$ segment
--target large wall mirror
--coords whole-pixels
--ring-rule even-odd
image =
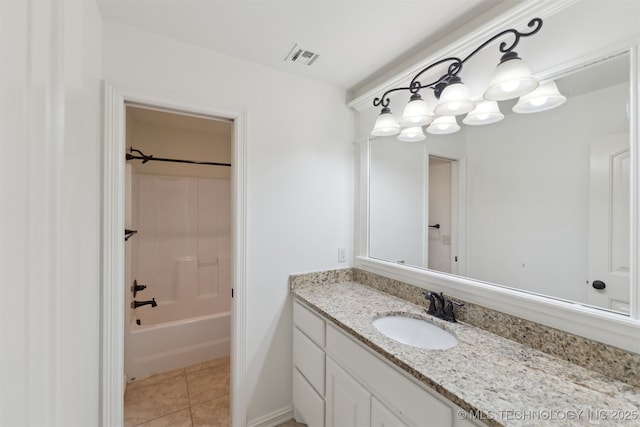
[[[622,315],[629,314],[630,290],[631,181],[630,130],[630,53],[619,50],[551,77],[568,101],[558,108],[533,114],[513,114],[507,101],[501,102],[501,109],[506,116],[501,122],[486,126],[467,126],[454,135],[429,135],[423,142],[400,142],[394,137],[375,138],[369,141],[368,255],[372,258],[444,273],[598,308]]]

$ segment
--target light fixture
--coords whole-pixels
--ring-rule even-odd
[[[440,116],[435,118],[433,122],[427,127],[427,133],[440,135],[450,134],[454,133],[460,130],[460,127],[457,123],[455,116]]]
[[[432,63],[418,72],[406,87],[396,87],[388,90],[380,97],[376,97],[373,101],[374,107],[383,107],[371,133],[375,136],[401,135],[404,140],[417,133],[415,129],[401,133],[401,128],[412,128],[426,125],[431,123],[427,129],[428,133],[444,134],[456,132],[460,129],[454,116],[469,113],[462,123],[473,125],[493,123],[504,118],[496,105],[490,104],[481,108],[474,103],[468,89],[463,83],[459,74],[467,60],[496,40],[506,35],[512,35],[514,39],[511,45],[504,41],[498,46],[502,56],[483,98],[488,101],[496,101],[521,97],[538,86],[538,81],[532,76],[528,67],[514,50],[518,45],[521,38],[534,35],[541,29],[543,21],[539,18],[534,18],[527,24],[530,30],[526,32],[521,32],[515,29],[507,29],[491,37],[462,59],[458,57],[448,57]],[[409,91],[411,95],[399,124],[391,112],[389,95],[397,91]],[[434,81],[424,84],[419,80],[425,73],[446,65],[446,72]],[[423,89],[431,89],[438,102],[432,114],[430,107],[419,93]],[[490,111],[481,109],[490,107]]]
[[[472,102],[470,93],[467,87],[462,82],[458,76],[450,78],[440,95],[439,102],[434,111],[436,115],[444,116],[449,115],[458,115],[467,113],[475,108],[475,104]]]
[[[477,102],[477,103],[475,108],[463,119],[463,123],[467,125],[482,125],[495,123],[504,119],[504,115],[500,111],[497,101],[481,100]]]
[[[425,100],[423,100],[420,94],[416,93],[411,96],[410,101],[406,106],[404,110],[403,115],[400,121],[400,126],[408,126],[410,127],[427,125],[433,120],[433,113]]]
[[[426,138],[424,134],[421,126],[415,126],[413,127],[409,127],[402,130],[398,136],[398,140],[405,142],[418,142],[423,140]]]
[[[529,68],[525,62],[517,56],[517,52],[509,52],[504,54],[489,83],[489,86],[484,94],[484,99],[496,101],[506,100],[516,98],[534,90],[539,84],[537,80],[533,77]]]
[[[566,102],[566,97],[561,94],[560,93],[555,82],[552,80],[541,85],[533,91],[527,94],[522,96],[512,110],[517,113],[532,113],[544,111],[560,106]]]
[[[400,133],[400,127],[398,122],[393,114],[392,114],[390,109],[385,106],[382,110],[375,123],[374,128],[370,133],[374,136],[387,136],[396,135]]]

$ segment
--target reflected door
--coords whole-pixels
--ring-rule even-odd
[[[589,222],[589,277],[587,299],[590,304],[629,315],[630,281],[630,157],[628,132],[604,136],[591,144],[591,152]]]
[[[455,229],[455,223],[454,218],[456,210],[455,204],[456,202],[454,184],[457,180],[454,175],[457,171],[456,162],[452,160],[429,156],[428,213],[429,211],[427,228],[428,242],[428,254],[427,265],[428,269],[449,273],[456,273],[454,252],[455,246]]]

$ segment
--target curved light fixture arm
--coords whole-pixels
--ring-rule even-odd
[[[378,106],[383,106],[381,107],[386,108],[389,106],[390,102],[388,95],[393,92],[403,90],[411,90],[411,87],[397,87],[399,88],[394,88],[387,91],[381,96],[383,97],[376,97],[373,102],[373,105],[377,107]]]
[[[514,40],[511,45],[507,45],[507,42],[503,41],[499,47],[500,52],[507,54],[506,53],[512,52],[519,43],[521,37],[528,37],[534,35],[541,29],[543,22],[541,18],[534,18],[526,25],[533,30],[526,32],[521,32],[515,29],[507,29],[495,35],[479,46],[466,57],[462,61],[463,63],[485,47],[497,39],[507,34],[514,34]]]
[[[536,34],[541,28],[543,22],[541,18],[534,18],[526,25],[532,29],[528,32],[521,32],[515,29],[507,29],[491,37],[479,46],[463,59],[456,57],[451,57],[440,60],[433,63],[418,72],[413,78],[408,87],[401,87],[389,89],[380,97],[376,97],[373,102],[374,107],[381,106],[386,109],[390,103],[388,95],[396,91],[407,90],[414,94],[425,88],[430,88],[434,90],[437,98],[450,79],[458,74],[462,69],[465,62],[491,43],[503,36],[511,33],[514,37],[513,42],[509,45],[504,41],[500,43],[499,50],[504,54],[511,53],[519,43],[521,37],[527,37]],[[428,84],[421,84],[417,79],[422,75],[433,68],[446,62],[450,62],[446,73],[436,80]]]

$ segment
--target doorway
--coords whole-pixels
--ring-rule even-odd
[[[154,420],[198,419],[198,423],[229,424],[229,392],[231,289],[231,201],[230,194],[232,121],[126,105],[125,226],[125,358],[124,367],[128,382],[125,394],[124,412],[126,425],[139,425]]]
[[[231,401],[230,416],[232,424],[241,426],[245,424],[246,403],[240,391],[245,367],[245,314],[246,243],[246,111],[230,111],[195,105],[184,99],[174,98],[158,98],[115,88],[104,82],[104,143],[103,164],[102,305],[101,395],[100,408],[102,425],[121,425],[124,418],[123,398],[125,389],[124,350],[125,309],[126,299],[125,288],[129,289],[125,283],[125,243],[123,237],[125,226],[125,164],[126,107],[132,105],[153,110],[158,110],[190,116],[220,119],[232,121],[231,174],[230,185],[231,213],[231,289],[233,296],[230,309],[231,313],[230,353],[232,361],[230,369],[230,392],[234,397]]]
[[[428,235],[427,268],[433,270],[448,273],[458,274],[457,264],[458,258],[457,254],[458,216],[458,194],[459,168],[458,161],[429,155],[428,168],[428,218],[427,231]]]

